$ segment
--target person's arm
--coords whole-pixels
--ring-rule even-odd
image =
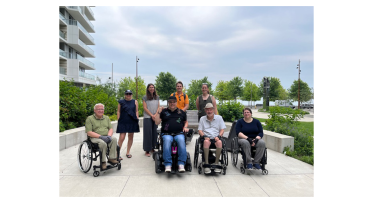
[[[199,97],[197,97],[196,102],[196,107],[198,111],[200,110],[199,107]]]
[[[118,103],[117,116],[117,120],[119,120],[120,116],[120,104]]]
[[[161,122],[161,120],[160,115],[163,109],[164,108],[160,107],[157,109],[157,111],[155,115],[155,125],[159,125]]]
[[[108,132],[108,136],[112,136],[113,134],[113,129],[111,127],[110,130]]]
[[[186,111],[189,107],[189,100],[188,95],[186,95],[184,103],[185,105],[183,109],[182,109],[185,113]]]
[[[183,132],[187,132],[190,130],[186,127],[188,127],[188,121],[187,120],[185,121],[184,122]]]
[[[213,95],[212,98],[212,102],[214,109],[214,114],[217,115],[218,115],[217,106],[216,105],[216,101]]]
[[[236,124],[236,132],[238,136],[238,138],[245,139],[249,138],[248,137],[248,136],[245,135],[241,132],[242,128],[242,123],[241,121],[243,120],[238,120]]]
[[[263,137],[263,128],[260,122],[261,121],[257,121],[257,125],[259,132],[257,136],[256,135],[256,139],[262,139]]]
[[[135,101],[136,109],[136,114],[138,120],[139,118],[138,107],[138,103],[136,99]]]

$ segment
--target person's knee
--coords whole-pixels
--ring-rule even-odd
[[[256,147],[261,148],[265,148],[266,147],[265,142],[261,139],[259,140],[258,141],[256,145]]]
[[[117,143],[117,138],[113,136],[111,136],[111,140],[113,140],[111,142]]]
[[[215,144],[216,147],[218,148],[222,148],[222,144],[221,140],[218,140]]]

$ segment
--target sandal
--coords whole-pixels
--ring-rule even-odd
[[[130,154],[126,154],[127,159],[128,158],[131,158],[133,156]]]
[[[123,160],[124,159],[120,156],[119,155],[119,160]]]
[[[148,152],[147,152],[144,154],[148,157],[150,157],[150,153]]]

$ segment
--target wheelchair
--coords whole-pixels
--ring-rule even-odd
[[[238,154],[239,152],[242,156],[243,162],[241,163],[240,170],[242,174],[245,174],[245,169],[247,169],[246,156],[241,147],[239,146],[238,141],[238,137],[234,137],[231,143],[231,154],[232,164],[236,167],[238,159]],[[268,175],[268,170],[264,168],[267,163],[267,149],[266,147],[262,158],[259,164],[260,164],[263,176],[264,175]],[[252,156],[253,157],[255,157],[256,147],[251,147],[251,159],[253,160]]]
[[[153,153],[153,159],[155,162],[155,171],[156,173],[160,173],[165,171],[165,167],[163,163],[164,162],[163,157],[163,152],[162,147],[163,149],[163,143],[162,134],[159,128],[157,131],[158,135],[157,142],[155,148],[155,149],[159,149]],[[178,156],[177,143],[174,139],[171,145],[171,155],[172,159],[171,174],[175,174],[178,169]],[[186,171],[192,172],[192,166],[189,152],[187,152],[187,159],[184,167]],[[188,133],[184,133],[184,138],[186,143],[188,137],[192,137],[194,132],[193,129],[189,129]],[[170,134],[174,136],[178,134]]]
[[[93,175],[94,177],[98,177],[100,175],[100,171],[105,171],[110,169],[115,168],[121,169],[121,165],[119,157],[120,149],[118,145],[117,146],[117,160],[120,162],[116,164],[111,164],[109,161],[106,169],[102,169],[102,153],[97,143],[92,143],[88,136],[87,135],[87,140],[83,141],[80,145],[78,149],[77,158],[80,170],[85,173],[89,172],[92,166],[92,162],[95,161],[99,160],[100,165],[93,165],[93,169],[94,169]],[[108,161],[109,157],[109,147],[108,147],[106,155]],[[100,169],[99,171],[95,169]]]
[[[211,171],[215,173],[215,169],[221,169],[220,175],[221,174],[225,175],[226,173],[226,169],[228,165],[228,153],[226,149],[226,138],[222,137],[221,142],[222,140],[222,147],[221,156],[219,160],[221,164],[220,166],[218,165],[213,165],[211,164],[215,162],[216,158],[214,155],[215,149],[216,151],[216,146],[213,144],[210,145],[208,159],[208,163],[206,163],[204,156],[203,145],[204,139],[203,137],[199,137],[199,139],[196,139],[195,149],[194,160],[194,167],[197,168],[198,166],[198,173],[201,174],[202,172],[202,168],[210,167]],[[198,164],[199,153],[200,155],[201,153],[202,161],[202,162]],[[202,163],[205,162],[205,164]]]

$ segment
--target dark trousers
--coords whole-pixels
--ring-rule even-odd
[[[146,151],[151,151],[155,147],[157,139],[157,125],[155,125],[155,122],[151,119],[153,118],[144,118],[143,123],[143,150]]]

